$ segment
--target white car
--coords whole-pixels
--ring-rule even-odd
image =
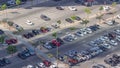
[[[120,40],[120,36],[116,36],[116,38],[119,42]]]
[[[68,8],[73,11],[78,11],[76,10],[78,9],[73,6],[69,6]]]
[[[48,49],[52,49],[52,45],[51,47],[50,42],[48,42],[43,45],[43,46]]]
[[[112,20],[110,21],[104,23],[111,26],[115,24],[115,21],[114,20]]]
[[[48,68],[56,68],[56,66],[57,65],[53,64]]]
[[[104,44],[102,44],[102,46],[108,49],[111,49],[113,47],[106,43]]]
[[[39,62],[41,63],[37,63],[38,66],[42,68],[46,68],[47,67],[43,64],[45,63]]]
[[[109,6],[105,6],[102,8],[106,11],[108,11],[112,8]]]
[[[116,18],[119,19],[120,19],[120,15],[117,15]]]
[[[112,40],[111,39],[109,43],[114,46],[118,45],[118,43],[116,41]]]
[[[32,65],[27,65],[27,68],[34,68],[34,66]]]
[[[88,34],[92,33],[92,30],[89,28],[87,28],[85,29]]]
[[[29,25],[33,25],[33,23],[29,20],[26,21],[28,22],[24,22]]]

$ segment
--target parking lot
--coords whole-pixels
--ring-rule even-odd
[[[1,68],[20,68],[22,67],[32,65],[37,67],[34,68],[45,67],[54,68],[54,67],[56,63],[54,65],[54,60],[47,60],[46,57],[42,58],[40,57],[44,55],[45,55],[49,57],[50,58],[51,54],[56,58],[58,58],[60,62],[67,64],[71,67],[76,68],[92,68],[93,65],[102,64],[103,66],[110,67],[110,68],[114,66],[119,65],[119,60],[116,59],[116,57],[119,58],[119,57],[115,55],[111,61],[111,62],[107,61],[105,62],[106,57],[112,57],[112,55],[110,55],[115,53],[118,54],[120,53],[119,48],[120,36],[120,30],[114,30],[116,29],[120,29],[120,16],[119,7],[120,5],[116,5],[116,11],[117,11],[114,15],[110,13],[112,11],[113,7],[103,5],[103,12],[102,10],[103,17],[101,22],[97,19],[96,18],[98,11],[99,13],[99,7],[102,5],[96,5],[89,7],[92,12],[92,13],[87,15],[87,13],[85,13],[84,8],[86,8],[86,6],[82,6],[79,4],[74,3],[73,1],[67,0],[65,1],[56,2],[52,1],[47,1],[43,3],[35,5],[31,7],[24,8],[20,8],[8,9],[11,10],[18,10],[20,11],[10,12],[12,13],[7,13],[7,18],[9,18],[8,22],[8,26],[5,27],[2,23],[1,28],[0,34],[1,34],[0,38],[0,42],[2,43],[0,46],[0,56],[1,60],[0,61],[0,65],[4,67]],[[88,18],[89,23],[85,24],[83,23],[85,18]],[[16,34],[12,33],[13,29],[14,29],[19,32]],[[9,61],[10,59],[10,63],[6,62],[4,58],[8,58]],[[2,19],[6,16],[1,14],[0,14],[1,19]],[[38,48],[38,53],[41,55],[36,55],[35,50],[37,53],[36,49]],[[12,30],[10,27],[11,21],[13,21],[12,24]],[[11,47],[11,45],[14,50],[8,49],[8,47]],[[58,9],[57,6],[61,6]],[[57,53],[59,54],[58,57],[57,57]],[[5,34],[5,38],[3,38],[4,36]],[[58,53],[57,51],[58,48]]]

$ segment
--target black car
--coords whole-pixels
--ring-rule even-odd
[[[70,23],[74,23],[74,21],[69,18],[65,19],[65,20]]]
[[[50,21],[51,19],[45,15],[41,15],[40,18],[46,21]]]
[[[64,44],[64,41],[60,38],[55,39],[59,42],[61,43],[59,44]]]
[[[97,65],[92,66],[92,68],[107,68],[105,66],[101,64],[97,64]]]
[[[29,39],[31,37],[26,34],[21,35],[27,39]]]
[[[96,30],[100,29],[99,26],[100,25],[95,25],[97,24],[94,25],[89,27],[92,31],[96,31]]]
[[[7,65],[11,63],[10,60],[6,59],[8,58],[3,58],[1,59],[0,60],[0,67],[3,66]]]
[[[64,8],[60,6],[57,6],[56,9],[60,10],[64,10]]]
[[[75,20],[80,21],[82,19],[78,16],[75,16]]]
[[[36,29],[32,30],[32,32],[35,36],[36,35],[40,34],[40,30],[34,30]]]
[[[4,31],[0,29],[0,35],[5,33],[4,32]]]
[[[52,0],[56,2],[58,1],[62,1],[60,0]]]
[[[32,32],[28,32],[27,35],[30,37],[34,37],[34,34]]]
[[[31,56],[31,55],[28,50],[25,50],[23,51],[19,53],[18,52],[18,57],[22,59],[26,59]]]

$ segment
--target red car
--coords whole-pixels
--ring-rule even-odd
[[[50,67],[51,66],[51,62],[47,60],[44,60],[43,62],[46,67]]]
[[[78,63],[78,60],[73,59],[69,59],[68,62],[74,64]]]
[[[45,27],[41,27],[40,30],[40,31],[44,33],[48,32],[48,31]]]
[[[60,42],[59,42],[56,40],[52,40],[52,44],[54,44],[59,47],[60,46]]]
[[[8,45],[12,44],[16,44],[17,43],[17,39],[8,39],[10,40],[6,40],[6,42]]]

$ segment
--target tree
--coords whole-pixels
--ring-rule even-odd
[[[81,21],[83,22],[80,24],[84,24],[86,26],[89,22],[90,21],[86,19]]]
[[[58,20],[57,23],[60,24],[61,24],[61,20]]]
[[[9,25],[9,29],[11,29],[11,27],[12,27],[14,23],[12,21],[8,21],[7,24]]]
[[[59,25],[60,27],[61,21],[62,20],[58,20],[57,22]]]
[[[4,44],[2,43],[4,43],[5,36],[0,36],[0,43]]]
[[[57,33],[55,32],[51,35],[56,38],[57,38]]]
[[[71,16],[72,21],[73,20],[76,20],[76,16]]]
[[[91,14],[91,12],[90,8],[85,8],[84,11],[87,15],[86,19],[88,20],[89,18],[89,14]]]
[[[103,15],[99,15],[95,18],[99,20],[99,24],[100,24],[103,18]]]
[[[16,4],[18,7],[21,3],[21,0],[16,0]]]
[[[99,10],[100,16],[102,14],[103,6],[100,6]]]
[[[57,50],[56,54],[57,58],[57,68],[58,66],[58,58],[59,52],[58,47],[57,45]],[[51,35],[56,38],[57,38],[57,33],[55,32]]]
[[[7,9],[7,5],[5,4],[4,3],[1,7],[1,10],[3,10],[3,13],[5,9]],[[7,11],[5,13],[5,18],[7,15]]]
[[[7,47],[7,51],[9,54],[13,54],[13,53],[17,52],[17,50],[16,46],[13,46],[11,45]]]

